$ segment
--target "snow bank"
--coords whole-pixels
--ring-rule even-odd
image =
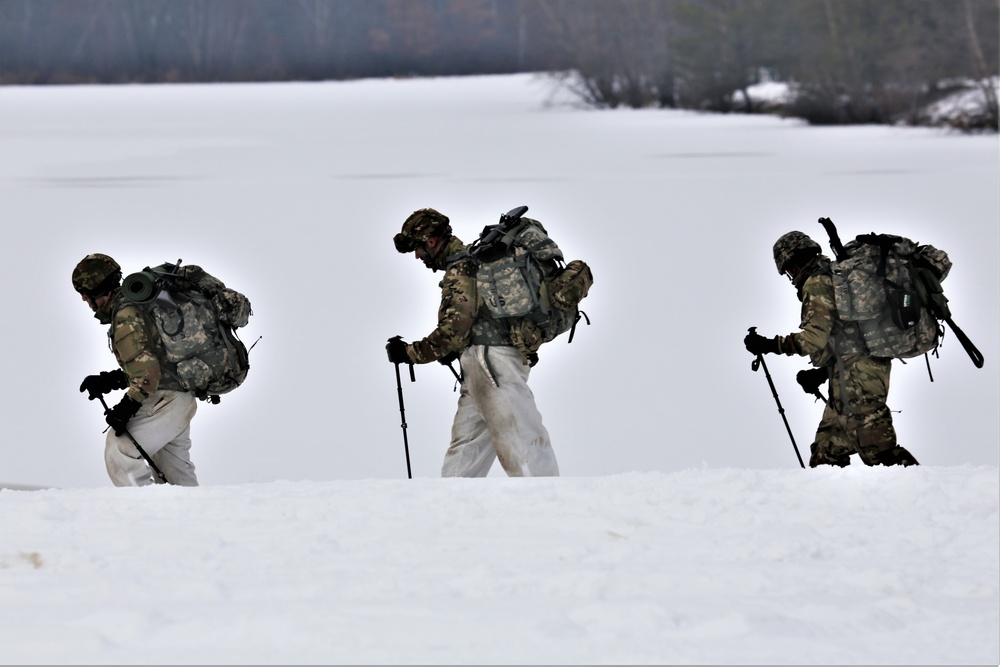
[[[998,663],[998,470],[994,467],[871,469],[857,466],[841,470],[769,470],[705,469],[586,478],[289,482],[199,488],[91,489],[0,492],[4,539],[0,552],[0,661],[7,663],[415,663],[438,664],[531,663]]]

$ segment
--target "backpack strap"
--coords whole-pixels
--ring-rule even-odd
[[[129,302],[127,305],[135,307],[138,312],[142,313],[156,338],[150,341],[154,348],[153,352],[162,374],[175,382],[178,386],[182,386],[182,380],[176,372],[175,365],[170,363],[166,358],[161,337],[163,333],[150,312],[148,304],[140,304]],[[112,324],[108,332],[108,347],[115,354],[113,347],[113,324],[115,316],[126,304],[116,301],[112,308]]]
[[[529,254],[536,255],[543,249],[554,247],[559,248],[550,237],[546,236],[545,237],[530,244],[520,244]]]
[[[517,241],[517,236],[532,222],[527,219],[522,219],[516,225],[505,231],[501,224],[486,227],[478,240],[474,242],[468,247],[469,255],[478,262],[489,262],[504,256]],[[522,246],[524,244],[516,243]]]
[[[522,219],[521,222],[506,232],[498,241],[508,247],[514,243],[516,238],[531,222],[529,219]]]
[[[885,278],[887,272],[886,268],[888,256],[893,246],[901,237],[871,233],[856,237],[857,242],[873,245],[879,249],[879,258],[877,271],[877,275],[882,278]]]
[[[452,268],[455,265],[464,261],[467,261],[471,259],[468,245],[462,250],[445,258],[445,270]]]

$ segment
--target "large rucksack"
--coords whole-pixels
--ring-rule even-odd
[[[179,259],[176,264],[167,263],[129,275],[122,282],[122,292],[126,299],[148,313],[159,331],[163,349],[162,363],[166,371],[187,391],[194,393],[198,398],[218,403],[220,395],[231,391],[244,382],[249,369],[248,351],[233,329],[247,325],[252,312],[251,304],[243,294],[226,287],[224,283],[195,265],[182,266]]]
[[[529,207],[521,206],[501,216],[498,223],[484,228],[478,240],[459,253],[448,258],[448,267],[460,261],[473,261],[476,265],[477,292],[481,303],[494,319],[505,322],[512,344],[519,348],[525,361],[534,364],[540,346],[569,331],[571,343],[577,322],[582,318],[589,319],[578,307],[593,283],[591,268],[581,260],[574,260],[565,265],[562,252],[537,220],[522,217]]]
[[[870,356],[907,359],[935,351],[944,332],[942,321],[948,323],[978,368],[983,366],[983,357],[963,332],[952,322],[950,309],[941,285],[953,265],[946,253],[929,245],[921,245],[905,237],[873,233],[861,235],[843,246],[831,220],[821,217],[820,222],[828,231],[836,259],[831,265],[835,304],[839,320],[856,324]]]

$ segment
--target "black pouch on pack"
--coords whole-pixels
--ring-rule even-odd
[[[921,304],[917,291],[901,289],[891,289],[887,294],[893,321],[899,329],[907,329],[913,326],[919,321],[921,312]]]

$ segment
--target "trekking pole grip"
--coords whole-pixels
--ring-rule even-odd
[[[758,354],[751,363],[751,367],[752,371],[757,372],[760,365],[763,360],[762,355]],[[756,334],[756,326],[748,327],[748,334]]]

